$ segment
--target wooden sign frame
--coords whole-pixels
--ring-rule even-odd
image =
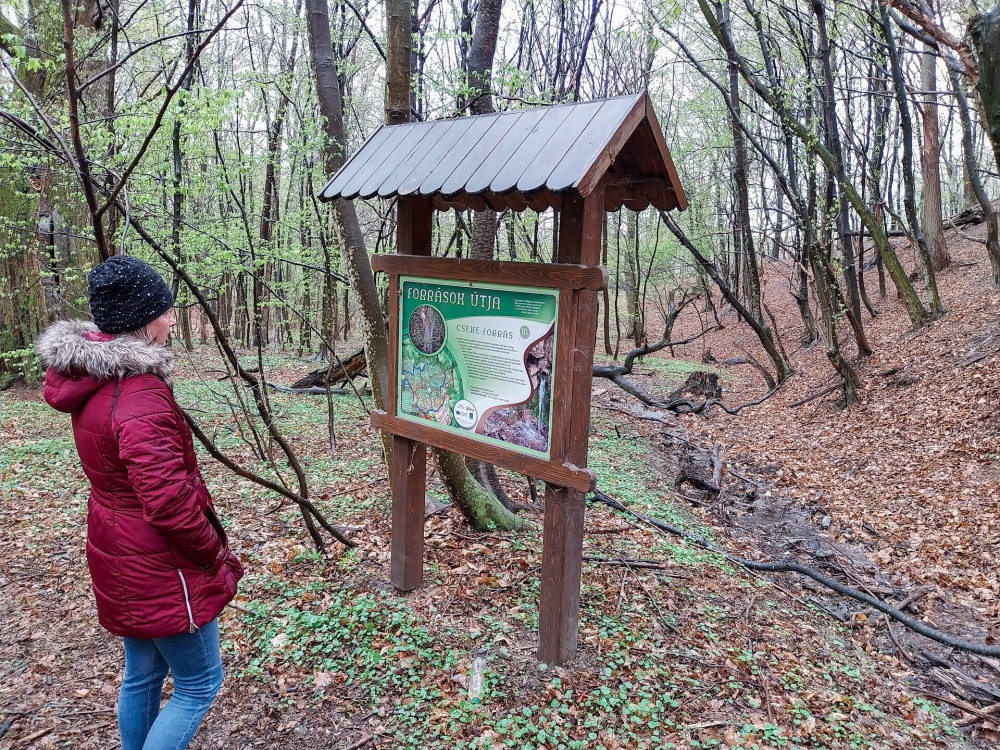
[[[576,299],[575,292],[582,290],[600,291],[607,287],[608,275],[605,269],[566,264],[546,264],[431,258],[394,255],[377,255],[372,258],[372,270],[389,275],[389,389],[387,411],[373,410],[372,424],[393,434],[483,461],[552,483],[586,492],[592,491],[596,481],[593,473],[564,459],[568,409],[572,406],[568,397],[572,384],[572,314]],[[400,417],[397,400],[399,381],[398,363],[401,349],[400,330],[400,276],[417,276],[455,282],[469,282],[560,290],[556,321],[556,348],[552,378],[552,417],[549,447],[550,460],[447,431],[429,421],[423,424]]]
[[[397,198],[397,255],[421,256],[418,264],[398,257],[378,256],[374,265],[398,281],[400,275],[432,278],[435,272],[501,280],[559,288],[552,381],[559,369],[558,398],[561,419],[552,423],[546,452],[527,447],[506,451],[503,442],[490,436],[463,442],[460,429],[427,429],[407,406],[403,419],[396,410],[398,341],[393,340],[392,375],[385,412],[374,412],[371,422],[392,435],[392,581],[405,592],[422,584],[424,505],[428,443],[546,479],[541,582],[538,659],[560,665],[576,653],[586,491],[593,489],[595,477],[586,469],[593,364],[599,292],[607,277],[599,267],[604,211],[617,211],[623,204],[636,211],[654,205],[661,210],[686,209],[687,202],[647,92],[632,96],[508,112],[486,118],[482,116],[388,126],[378,131],[333,175],[319,196],[324,201],[374,197]],[[552,264],[481,263],[431,258],[433,210],[556,210],[559,248]],[[421,311],[418,327],[437,345],[436,319],[454,309],[449,301],[442,311]],[[477,405],[456,403],[455,420],[481,421]],[[483,359],[489,354],[479,351],[475,379],[485,381]],[[525,385],[519,380],[494,390],[495,395]],[[393,286],[392,302],[398,315],[398,285]],[[480,381],[477,396],[493,389]],[[394,319],[392,337],[398,337],[398,322]],[[370,285],[361,296],[375,295]],[[510,352],[494,352],[501,361]],[[541,418],[542,406],[532,418]],[[493,362],[498,369],[509,363]]]
[[[433,204],[431,197],[416,195],[397,196],[397,256],[374,256],[373,268],[390,275],[390,340],[388,412],[373,411],[372,424],[392,434],[391,488],[392,492],[392,582],[400,591],[410,591],[422,585],[427,445],[432,445],[546,479],[539,617],[538,660],[551,664],[563,664],[576,654],[586,492],[594,488],[594,475],[586,469],[599,291],[607,286],[607,271],[599,266],[604,213],[605,185],[603,181],[585,196],[572,189],[560,194],[558,264],[530,264],[431,258],[431,244]],[[399,293],[398,276],[406,275],[560,289],[553,391],[554,408],[560,410],[550,432],[550,461],[546,461],[396,417]]]

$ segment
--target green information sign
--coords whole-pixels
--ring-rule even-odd
[[[549,459],[552,416],[552,377],[556,346],[556,324],[559,290],[473,282],[456,282],[409,276],[399,276],[400,293],[397,416],[490,443],[533,456]]]

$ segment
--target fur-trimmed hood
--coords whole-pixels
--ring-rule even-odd
[[[174,354],[170,349],[156,344],[150,344],[129,336],[110,337],[100,333],[94,324],[83,320],[63,320],[53,324],[36,340],[36,349],[45,367],[73,381],[75,387],[58,389],[64,392],[66,403],[52,403],[54,407],[64,411],[75,411],[92,392],[108,381],[138,375],[153,374],[170,385],[174,366]]]

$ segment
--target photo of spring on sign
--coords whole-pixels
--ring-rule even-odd
[[[554,341],[553,331],[551,330],[526,351],[524,364],[532,389],[532,396],[525,404],[496,408],[487,415],[480,428],[481,434],[538,451],[547,451],[549,443],[549,422],[551,402],[551,376]]]

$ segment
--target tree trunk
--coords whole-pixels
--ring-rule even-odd
[[[972,138],[972,126],[968,102],[957,71],[959,61],[952,59],[949,63],[949,73],[959,110],[962,127],[962,139],[965,169],[970,181],[977,200],[982,210],[987,227],[987,251],[990,261],[994,286],[1000,286],[1000,237],[998,237],[998,222],[996,212],[983,187],[976,162]]]
[[[610,331],[611,311],[609,286],[606,285],[602,292],[603,310],[603,324],[604,344],[605,354],[609,356],[613,354]],[[602,264],[606,269],[608,266],[608,236],[609,222],[607,213],[605,213],[603,218],[602,241]]]
[[[932,317],[937,317],[945,312],[938,293],[935,274],[921,225],[917,217],[913,171],[912,142],[912,124],[901,65],[887,11],[884,6],[880,6],[881,27],[887,50],[893,79],[902,132],[903,158],[901,168],[904,185],[904,210],[910,226],[910,230],[917,245],[926,278],[926,284],[930,298],[930,313]]]
[[[337,232],[345,252],[345,266],[361,308],[364,345],[375,405],[383,410],[387,403],[388,385],[388,338],[369,257],[364,242],[364,238],[353,203],[339,198],[334,204],[334,215]],[[324,151],[324,164],[327,175],[335,172],[345,163],[347,140],[344,121],[340,86],[330,33],[330,21],[327,0],[306,0],[308,30],[315,73],[317,93],[326,139]]]
[[[981,114],[991,141],[996,165],[1000,169],[1000,1],[990,11],[974,16],[968,24],[969,34],[977,53],[979,62],[979,77],[976,86],[980,99]]]
[[[411,67],[412,45],[412,0],[386,0],[387,11],[385,121],[389,125],[404,123],[411,121]]]
[[[942,201],[940,171],[940,144],[936,87],[936,56],[928,46],[921,55],[921,77],[923,93],[922,110],[923,146],[921,157],[923,172],[923,191],[922,226],[932,266],[935,272],[943,269],[951,262],[945,240],[942,213]]]
[[[476,14],[475,31],[469,52],[468,63],[469,109],[472,115],[495,113],[492,95],[491,77],[498,37],[502,0],[480,0]],[[497,213],[491,209],[475,213],[473,220],[470,258],[492,260],[495,254]]]
[[[743,276],[743,296],[748,308],[762,327],[767,328],[762,311],[760,277],[758,269],[750,217],[748,178],[749,163],[744,136],[740,123],[739,70],[735,60],[730,60],[728,69],[729,77],[730,123],[734,146],[734,164],[733,177],[736,188],[736,206],[733,233],[733,247],[737,252],[734,264]],[[730,26],[730,3],[723,4],[720,24],[729,34]]]
[[[807,251],[804,247],[801,252],[801,257],[796,263],[796,269],[798,280],[798,289],[794,295],[805,330],[800,338],[802,345],[808,347],[819,341],[820,333],[809,302],[808,285],[808,274],[804,265],[809,262]]]
[[[850,405],[856,400],[856,392],[859,382],[855,370],[840,352],[836,325],[838,316],[830,281],[834,276],[827,266],[829,252],[820,247],[815,223],[811,221],[805,227],[803,251],[812,274],[823,325],[823,336],[826,347],[826,354],[833,367],[842,377],[844,384],[844,395],[845,407]],[[811,169],[808,174],[807,197],[807,214],[814,217],[817,212],[817,178],[815,169]]]
[[[641,346],[642,330],[642,320],[639,297],[639,246],[638,215],[635,211],[629,213],[630,238],[632,244],[626,243],[626,250],[625,291],[627,315],[626,335],[634,341],[636,346]]]
[[[502,0],[480,0],[476,14],[476,24],[468,59],[469,107],[471,114],[477,115],[495,112],[492,97],[492,71],[498,37]]]
[[[180,238],[180,229],[183,218],[184,191],[182,187],[182,177],[184,165],[184,157],[181,137],[185,98],[180,98],[178,102],[172,129],[172,185],[171,248],[179,262],[183,265],[186,261]],[[188,0],[187,29],[188,35],[185,40],[185,62],[189,64],[194,56],[196,37],[193,32],[199,25],[200,0]],[[177,300],[180,305],[180,330],[181,338],[186,349],[192,352],[194,347],[190,322],[190,309],[186,304],[188,297],[185,289]],[[193,71],[185,77],[180,88],[185,92],[190,92]]]
[[[433,447],[432,451],[443,481],[451,497],[473,528],[483,531],[500,529],[511,530],[522,527],[525,522],[516,516],[501,503],[493,493],[483,488],[469,470],[462,455]]]
[[[885,55],[877,45],[873,53],[878,64],[871,63],[869,69],[870,86],[873,96],[868,127],[874,133],[869,151],[870,155],[868,177],[868,186],[870,210],[875,220],[880,226],[884,226],[884,211],[882,185],[882,177],[885,165],[885,156],[886,132],[888,119],[889,103],[885,93],[888,88],[884,72],[885,66]],[[879,296],[883,301],[886,297],[885,270],[881,257],[876,253],[876,264],[879,282]]]
[[[482,488],[468,469],[462,456],[435,449],[433,452],[443,479],[454,501],[474,528],[481,530],[498,528],[510,530],[519,527],[524,523],[515,516],[491,493]],[[409,94],[410,90],[411,34],[412,25],[409,0],[389,0],[388,7],[386,105],[387,125],[410,122]],[[374,287],[370,263],[365,255],[368,282]],[[384,394],[388,394],[387,372],[383,372],[381,385]],[[387,341],[380,361],[384,368],[388,362]],[[379,308],[377,322],[385,340],[385,329]],[[362,316],[367,322],[368,314],[366,310]],[[366,303],[362,299],[362,308],[366,309]],[[325,0],[315,1],[325,5]],[[369,368],[374,362],[369,358]],[[495,224],[491,230],[495,236]],[[377,304],[377,295],[373,299]]]
[[[812,0],[812,7],[818,23],[819,43],[818,51],[823,72],[823,109],[827,147],[833,158],[833,172],[836,177],[837,228],[844,260],[844,276],[847,281],[849,305],[860,327],[861,324],[861,301],[858,280],[858,271],[855,261],[853,248],[849,234],[848,202],[845,192],[847,180],[843,150],[839,133],[831,58],[830,42],[828,37],[825,6],[822,0]]]

